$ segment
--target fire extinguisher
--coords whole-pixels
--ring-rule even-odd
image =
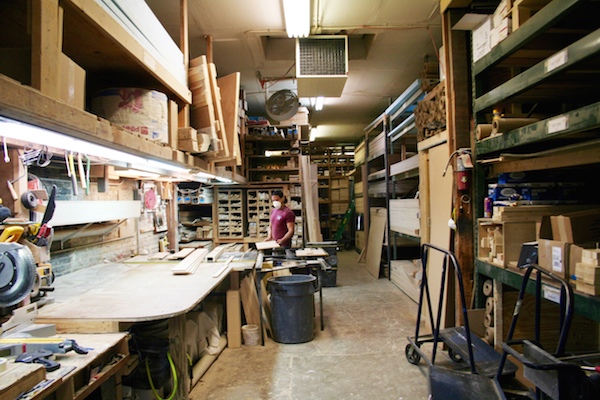
[[[443,176],[445,176],[447,170],[453,158],[457,155],[456,167],[457,190],[461,191],[466,191],[470,190],[471,186],[471,175],[473,167],[471,156],[471,150],[467,148],[462,148],[453,152],[450,156],[448,162],[444,171]]]

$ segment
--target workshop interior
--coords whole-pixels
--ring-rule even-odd
[[[600,0],[42,0],[0,1],[0,400],[444,399],[600,400],[600,68]]]

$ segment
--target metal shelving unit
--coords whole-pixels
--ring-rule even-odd
[[[600,164],[600,136],[594,130],[600,126],[600,95],[594,82],[599,78],[597,63],[600,56],[600,29],[590,16],[600,9],[598,3],[573,0],[553,0],[472,66],[474,86],[473,112],[477,123],[489,123],[492,107],[510,106],[514,114],[535,112],[541,117],[539,122],[475,143],[476,168],[475,173],[475,212],[477,217],[483,217],[483,199],[486,195],[486,177],[489,173],[543,170]],[[518,271],[501,268],[477,259],[475,263],[476,305],[481,307],[485,303],[480,288],[487,277],[514,288],[519,288],[523,277]],[[600,298],[575,293],[575,312],[595,321],[600,321]],[[523,62],[522,54],[533,49],[546,56]],[[493,82],[492,75],[503,75],[508,70],[512,74],[503,82]],[[562,42],[552,39],[561,32],[565,34]],[[528,290],[533,293],[535,284],[531,282]],[[512,64],[520,67],[510,69]]]

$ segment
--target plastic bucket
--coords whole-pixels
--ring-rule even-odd
[[[310,341],[314,338],[314,297],[316,277],[309,275],[291,275],[268,278],[267,288],[271,295],[272,328],[275,342],[289,344],[302,343]]]
[[[245,325],[241,327],[244,345],[249,346],[255,346],[259,344],[260,338],[260,333],[259,326],[252,324],[248,324],[250,325]]]

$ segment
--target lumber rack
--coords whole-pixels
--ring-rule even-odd
[[[281,266],[263,270],[262,267],[265,260],[265,256],[262,250],[259,253],[252,272],[256,276],[255,283],[258,296],[260,323],[261,345],[264,346],[263,308],[262,303],[262,297],[261,282],[264,275],[271,272],[281,270],[296,268],[306,268],[309,275],[313,275],[313,269],[316,265],[317,276],[316,274],[319,296],[320,318],[320,329],[324,331],[323,301],[322,290],[322,271],[326,271],[331,270],[331,266],[321,257],[311,260],[301,259],[294,256],[292,251],[286,248],[285,255],[277,254],[267,257],[271,260],[288,261],[296,262],[294,266]]]

